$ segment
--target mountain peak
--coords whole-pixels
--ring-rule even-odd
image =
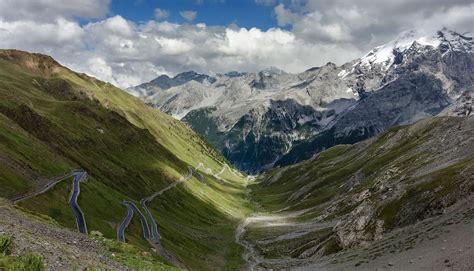
[[[180,73],[173,77],[169,77],[168,75],[161,75],[147,83],[144,83],[138,86],[134,87],[128,89],[129,92],[136,96],[141,96],[145,94],[149,95],[155,92],[157,87],[162,90],[166,90],[177,86],[185,84],[191,81],[195,81],[205,85],[209,85],[215,82],[217,80],[213,77],[205,74],[201,74],[191,70],[184,72]]]
[[[14,63],[38,75],[50,77],[58,68],[65,68],[50,56],[38,53],[32,53],[14,49],[9,49],[7,50],[0,50],[0,57],[6,60]]]
[[[415,45],[425,47],[427,46],[436,48],[443,47],[445,52],[450,49],[455,50],[472,50],[472,37],[468,37],[460,34],[454,31],[444,28],[438,31],[434,34],[427,34],[424,32],[413,30],[406,31],[401,34],[395,39],[383,45],[376,47],[361,58],[361,60],[354,65],[372,66],[374,64],[380,64],[386,69],[390,68],[396,61],[397,55],[405,51]]]
[[[223,75],[230,77],[239,77],[247,74],[246,72],[232,71],[226,73]]]
[[[202,75],[192,70],[188,70],[190,71],[186,71],[178,74],[173,78],[176,78],[186,76],[193,76]]]
[[[278,75],[285,74],[287,73],[283,70],[273,66],[270,66],[270,67],[260,71],[259,74],[262,74],[266,76],[273,75]]]

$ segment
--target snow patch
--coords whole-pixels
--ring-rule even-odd
[[[344,69],[343,71],[342,69],[342,71],[338,73],[338,77],[343,78],[344,78],[351,72],[348,72],[348,71]]]
[[[313,120],[314,118],[311,116],[302,116],[304,117],[300,118],[297,120],[298,124],[302,125]]]
[[[402,53],[411,47],[415,43],[425,46],[429,46],[436,47],[440,45],[441,41],[437,37],[433,36],[428,37],[424,36],[420,33],[415,31],[406,32],[396,39],[384,45],[377,47],[371,51],[361,58],[360,62],[356,63],[354,66],[361,64],[365,66],[371,66],[374,64],[382,64],[386,70],[391,67],[394,62],[395,58],[394,52],[397,51]]]

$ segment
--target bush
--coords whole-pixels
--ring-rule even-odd
[[[20,258],[23,264],[23,270],[34,271],[41,271],[45,270],[45,267],[43,261],[43,257],[39,255],[31,253],[25,253],[20,256]]]
[[[8,235],[0,235],[0,253],[3,253],[3,255],[9,255],[12,253],[13,245],[12,237]]]

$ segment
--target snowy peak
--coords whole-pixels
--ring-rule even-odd
[[[440,45],[440,40],[434,36],[428,37],[416,31],[412,30],[403,33],[396,39],[384,45],[376,47],[360,59],[360,61],[354,65],[371,66],[377,64],[381,65],[386,69],[390,68],[393,64],[397,64],[399,60],[399,54],[402,53],[414,45],[418,45],[436,47]]]
[[[437,37],[440,42],[440,49],[443,54],[450,51],[462,51],[472,53],[474,52],[474,39],[465,35],[449,30],[445,29],[437,32]]]

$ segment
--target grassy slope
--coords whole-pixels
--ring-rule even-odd
[[[472,174],[474,166],[474,133],[474,117],[468,118],[441,118],[422,121],[408,127],[395,127],[375,138],[353,145],[340,145],[326,150],[313,159],[285,168],[276,168],[261,177],[253,187],[252,198],[262,207],[260,211],[274,212],[289,206],[285,211],[308,211],[291,219],[292,223],[311,222],[323,222],[341,218],[354,210],[363,203],[375,206],[375,215],[364,230],[373,235],[376,220],[383,221],[383,231],[387,231],[413,223],[418,220],[431,216],[473,191]],[[318,232],[304,235],[289,242],[278,242],[257,246],[263,255],[270,258],[297,257],[323,234],[328,238],[334,229],[330,226]],[[247,239],[264,239],[292,231],[291,227],[262,228],[249,229]],[[326,246],[327,252],[333,252],[341,248],[332,241]]]
[[[16,51],[0,51],[0,157],[1,161],[0,184],[8,189],[2,189],[0,197],[8,197],[28,191],[52,177],[79,167],[86,169],[91,177],[88,183],[82,184],[79,202],[87,219],[89,230],[98,230],[110,238],[115,238],[115,228],[127,211],[120,203],[126,199],[136,201],[176,180],[187,172],[187,164],[196,167],[200,161],[217,173],[222,166],[223,158],[183,124],[156,110],[146,107],[143,103],[113,86],[63,68],[46,56],[29,54]],[[235,178],[221,185],[213,177],[207,175],[209,185],[202,184],[193,178],[189,183],[178,185],[175,189],[156,199],[150,204],[162,232],[164,245],[191,268],[198,269],[218,268],[224,266],[226,261],[230,264],[240,264],[235,252],[239,250],[233,242],[233,230],[240,219],[248,210],[243,201],[243,178]],[[74,227],[71,211],[66,202],[69,195],[70,180],[66,180],[44,195],[22,202],[21,206],[53,217],[63,226]],[[133,244],[148,247],[141,237],[141,230],[135,218],[126,236]],[[197,250],[191,254],[181,247],[201,247],[204,239],[212,249],[208,250]],[[176,225],[182,229],[177,231]]]
[[[38,212],[12,206],[5,200],[0,198],[0,206],[2,214],[0,221],[0,228],[8,230],[0,235],[1,238],[13,237],[11,246],[10,246],[12,254],[0,253],[0,270],[36,270],[24,260],[23,255],[28,254],[40,255],[43,259],[43,264],[48,268],[46,258],[54,258],[58,256],[64,259],[69,259],[73,257],[79,260],[88,251],[77,251],[69,247],[72,243],[68,238],[57,238],[57,235],[65,234],[63,229],[61,229],[56,220],[49,216],[38,214]],[[133,270],[179,270],[179,269],[163,263],[159,256],[155,254],[146,252],[134,245],[121,243],[117,241],[105,238],[95,231],[85,241],[92,241],[102,247],[99,254],[108,259],[105,261],[115,261]],[[44,243],[48,243],[52,246],[48,250],[52,248],[58,250],[59,255],[52,255],[52,251],[46,252],[42,250],[33,251],[29,245],[34,240],[35,244]],[[103,262],[98,264],[88,258],[81,260],[81,264],[87,266],[91,270],[104,269]],[[17,218],[32,227],[15,230],[13,235],[8,226],[18,221]],[[75,233],[69,233],[70,237],[75,238],[84,238]],[[76,243],[78,247],[82,247],[83,243]],[[24,234],[25,230],[29,232],[26,236]],[[37,232],[43,233],[37,236]],[[69,266],[74,269],[78,267]]]

